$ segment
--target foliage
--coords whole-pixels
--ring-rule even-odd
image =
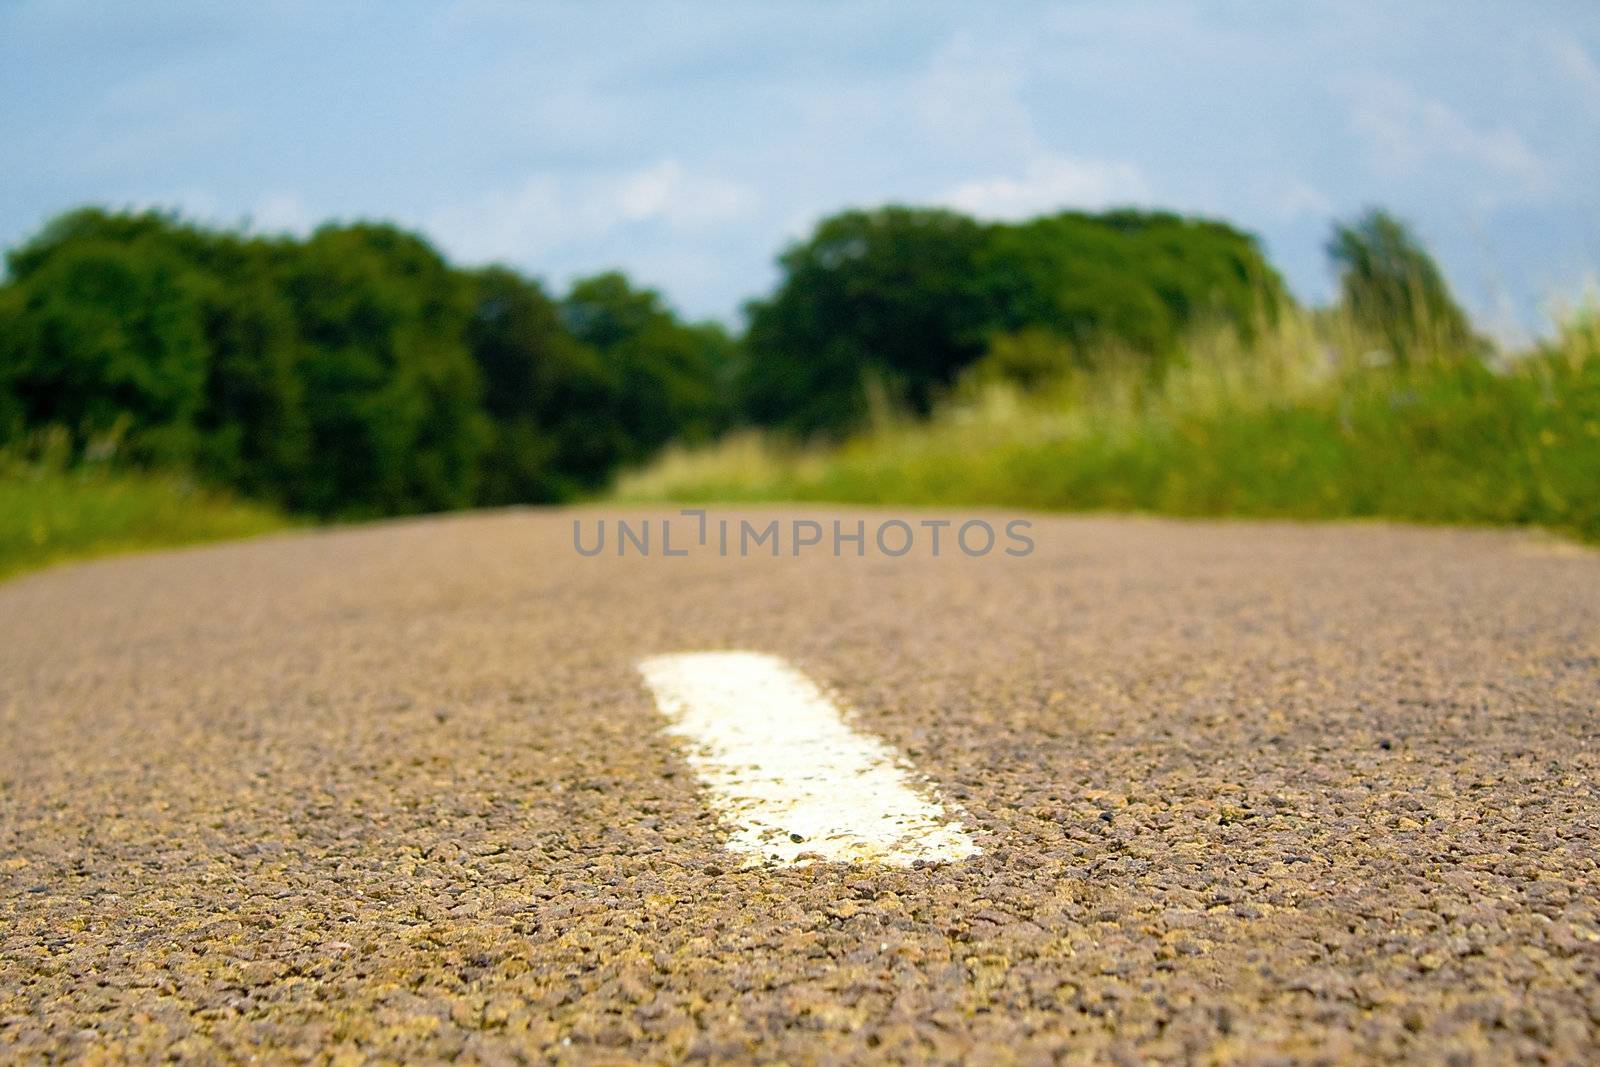
[[[1054,386],[1082,366],[1082,349],[1049,330],[1041,327],[1028,327],[1018,331],[996,334],[991,338],[985,354],[963,374],[963,381],[969,389],[981,389],[1000,384],[1012,386],[1025,392],[1032,392]]]
[[[497,266],[470,276],[472,313],[464,336],[484,382],[484,408],[491,424],[491,438],[484,460],[480,499],[487,504],[558,501],[600,484],[625,450],[616,421],[597,417],[600,409],[613,400],[618,386],[597,352],[574,338],[559,322],[559,308],[538,283]]]
[[[673,438],[702,442],[724,428],[732,415],[728,386],[737,347],[720,326],[709,323],[687,326],[679,322],[655,290],[634,288],[622,274],[611,272],[576,281],[561,306],[561,318],[572,335],[598,352],[615,385],[610,404],[589,412],[589,417],[611,421],[622,447],[621,458],[636,462]]]
[[[821,500],[839,502],[1141,510],[1172,514],[1315,518],[1382,517],[1415,521],[1535,524],[1600,539],[1600,317],[1579,316],[1559,336],[1497,371],[1477,359],[1434,352],[1409,364],[1366,366],[1356,350],[1337,351],[1323,323],[1296,313],[1245,342],[1232,330],[1207,330],[1192,337],[1166,372],[1104,365],[1067,374],[1053,388],[1029,397],[1004,384],[973,392],[924,423],[883,428],[834,447],[798,447],[779,438],[742,435],[706,451],[669,450],[651,468],[623,477],[617,494],[625,500]]]
[[[964,216],[940,210],[887,207],[871,211],[848,211],[821,222],[809,240],[787,249],[779,260],[784,280],[770,299],[750,304],[745,404],[753,421],[808,432],[858,423],[867,414],[869,382],[886,390],[893,400],[925,413],[936,392],[982,352],[988,312],[977,265],[987,237],[985,228]]]
[[[395,514],[488,504],[559,501],[598,487],[624,460],[637,460],[669,439],[702,440],[727,425],[736,345],[719,327],[682,323],[653,291],[632,289],[619,274],[581,282],[559,306],[537,284],[501,267],[471,272],[454,269],[422,238],[384,224],[328,225],[302,241],[205,230],[164,213],[116,213],[87,209],[61,216],[8,256],[9,280],[0,289],[0,445],[58,426],[74,458],[109,450],[136,464],[195,471],[206,479],[294,511],[329,517]]]
[[[197,285],[180,260],[164,250],[121,245],[93,238],[68,243],[18,278],[8,317],[8,376],[25,425],[68,425],[85,440],[126,428],[140,453],[181,461],[191,457],[193,421],[203,402],[207,353],[200,325]]]
[[[481,384],[476,366],[462,340],[469,313],[462,286],[442,258],[421,239],[386,226],[323,227],[302,245],[279,245],[273,269],[293,311],[302,352],[299,362],[312,452],[291,506],[318,514],[389,514],[467,506],[475,500],[477,465],[488,435],[480,407]]]
[[[285,526],[284,516],[262,505],[245,503],[181,477],[86,467],[67,469],[52,465],[26,464],[0,456],[0,577],[69,559],[257,534]]]
[[[1340,275],[1341,302],[1355,323],[1383,344],[1400,361],[1415,359],[1421,352],[1473,355],[1479,349],[1466,315],[1451,294],[1441,271],[1417,238],[1403,222],[1382,210],[1372,209],[1353,221],[1336,225],[1327,251]]]
[[[822,221],[810,239],[787,250],[780,260],[783,278],[773,298],[750,305],[748,411],[754,422],[807,432],[848,428],[862,423],[873,387],[917,413],[924,413],[961,373],[998,344],[991,370],[1003,374],[1044,357],[1076,363],[1109,356],[1158,365],[1172,354],[1182,333],[1210,321],[1228,322],[1247,335],[1288,300],[1281,281],[1266,262],[1252,237],[1219,223],[1128,210],[1095,215],[1070,212],[1011,225],[985,225],[947,211],[888,207],[869,212],[851,211]]]
[[[1222,223],[1187,219],[1169,213],[1120,210],[1096,216],[1073,211],[996,229],[983,265],[996,305],[996,325],[1006,330],[1044,328],[1072,345],[1081,364],[1113,354],[1136,354],[1154,362],[1172,354],[1184,334],[1209,323],[1227,323],[1248,337],[1264,318],[1270,319],[1287,297],[1280,278],[1266,262],[1253,238]]]
[[[654,498],[798,498],[921,503],[1140,508],[1188,514],[1341,515],[1542,523],[1600,536],[1600,334],[1594,316],[1574,316],[1558,340],[1496,371],[1431,259],[1401,223],[1377,211],[1338,229],[1329,250],[1341,272],[1341,307],[1317,314],[1297,311],[1251,237],[1220,223],[1150,212],[1068,213],[1012,224],[985,224],[949,211],[891,207],[837,214],[783,254],[777,290],[750,306],[747,336],[681,320],[658,294],[612,272],[577,281],[561,296],[505,267],[459,270],[419,237],[385,224],[328,225],[302,240],[213,231],[162,213],[69,212],[11,253],[0,295],[0,457],[48,442],[47,475],[6,476],[16,514],[36,517],[57,492],[80,551],[103,529],[111,544],[178,538],[181,521],[100,511],[103,490],[125,475],[136,488],[113,495],[137,512],[190,501],[204,517],[217,499],[191,487],[187,475],[147,477],[127,468],[174,470],[287,511],[334,518],[567,499],[600,489],[620,466],[666,456],[624,491]],[[840,448],[795,445],[793,434],[842,434],[862,434]],[[24,538],[69,545],[73,537],[27,518]]]

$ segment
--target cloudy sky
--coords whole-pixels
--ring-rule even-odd
[[[202,3],[0,0],[0,245],[17,243],[54,212],[81,203],[174,206],[208,221],[301,232],[328,218],[387,218],[422,230],[460,262],[507,261],[560,285],[577,273],[618,266],[662,290],[687,313],[735,319],[741,302],[771,286],[774,253],[838,207],[893,201],[954,206],[988,218],[1015,218],[1069,206],[1156,205],[1225,217],[1259,234],[1302,298],[1324,300],[1332,287],[1321,249],[1332,219],[1376,202],[1414,221],[1484,325],[1504,334],[1536,330],[1546,301],[1577,292],[1600,262],[1600,4],[1593,0],[1278,3],[1097,0],[1064,3],[938,2],[541,3],[510,0]]]

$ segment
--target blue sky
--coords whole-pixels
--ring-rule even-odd
[[[1380,203],[1413,220],[1482,324],[1504,335],[1535,331],[1548,301],[1576,294],[1600,262],[1600,2],[1480,3],[1083,2],[1055,3],[610,3],[447,2],[199,3],[0,0],[0,244],[19,242],[54,212],[81,203],[176,206],[203,220],[301,232],[328,218],[386,218],[422,230],[458,262],[506,261],[560,285],[576,274],[617,266],[662,290],[688,314],[735,319],[740,302],[771,287],[775,253],[838,207],[894,201],[955,206],[992,218],[1123,204],[1161,206],[1225,217],[1259,234],[1302,298],[1325,300],[1332,287],[1321,249],[1332,219]]]

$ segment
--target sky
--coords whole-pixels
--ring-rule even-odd
[[[328,220],[386,219],[423,232],[457,263],[505,262],[561,288],[574,276],[617,267],[662,292],[684,313],[737,323],[742,302],[771,290],[777,253],[833,210],[890,202],[950,206],[989,219],[1014,219],[1068,208],[1159,207],[1223,218],[1256,234],[1302,300],[1324,302],[1335,290],[1323,248],[1334,220],[1382,204],[1414,224],[1483,328],[1509,338],[1544,331],[1550,306],[1578,298],[1600,265],[1600,2],[1297,2],[1109,0],[1057,3],[830,2],[540,3],[505,0],[227,3],[0,0],[0,246],[16,245],[56,212],[81,204],[175,208],[203,222],[303,233]]]

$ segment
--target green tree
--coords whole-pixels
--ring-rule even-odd
[[[98,437],[126,432],[129,446],[139,455],[168,462],[192,460],[196,444],[195,418],[203,404],[208,354],[200,318],[197,279],[181,260],[158,246],[118,244],[92,237],[62,243],[47,250],[27,249],[11,260],[14,275],[7,376],[23,421],[32,426],[59,425],[70,434],[76,451]]]
[[[1354,221],[1336,224],[1326,249],[1339,275],[1342,304],[1353,320],[1389,347],[1394,356],[1404,363],[1425,355],[1452,358],[1477,352],[1479,346],[1466,315],[1450,292],[1446,280],[1427,250],[1404,222],[1381,209],[1370,209]]]
[[[1247,335],[1287,299],[1286,290],[1251,236],[1219,222],[1186,219],[1169,213],[1122,210],[1099,215],[1070,212],[996,228],[981,265],[993,303],[995,328],[1008,332],[1045,329],[1069,344],[1078,363],[1086,365],[1109,352],[1130,353],[1156,365],[1176,350],[1187,332],[1207,322],[1225,322]]]
[[[10,255],[12,304],[33,305],[32,330],[10,329],[12,351],[3,362],[15,374],[34,366],[21,384],[32,404],[25,420],[36,425],[73,419],[53,412],[52,393],[37,368],[57,375],[69,372],[70,364],[48,341],[65,304],[83,311],[84,290],[66,282],[85,258],[110,256],[124,265],[121,301],[106,301],[104,284],[92,302],[103,318],[124,335],[137,334],[140,317],[160,307],[160,300],[125,283],[129,272],[182,277],[182,310],[178,317],[186,336],[181,374],[170,362],[119,342],[118,350],[162,389],[182,389],[187,398],[182,414],[165,413],[152,430],[150,412],[120,394],[104,400],[103,413],[88,420],[88,435],[108,433],[105,424],[128,431],[131,455],[171,463],[193,463],[207,478],[286,503],[304,464],[308,445],[299,398],[293,318],[270,276],[267,242],[197,228],[161,211],[119,214],[87,208],[62,215]],[[69,389],[81,403],[96,395],[75,378]],[[71,351],[82,358],[97,350],[74,343]],[[193,389],[197,374],[201,385],[197,404]]]
[[[619,383],[593,348],[578,341],[562,325],[558,306],[538,285],[505,268],[479,270],[473,277],[473,309],[465,340],[485,382],[484,405],[492,424],[491,441],[483,462],[482,502],[492,504],[556,502],[600,485],[626,450],[626,440],[618,420],[599,416],[614,402]]]
[[[241,244],[230,270],[210,276],[199,292],[200,318],[210,356],[203,406],[197,420],[201,435],[197,462],[200,471],[213,481],[229,485],[252,496],[293,506],[305,498],[312,445],[299,364],[301,354],[293,310],[274,286],[262,250]]]
[[[686,324],[654,293],[613,274],[581,281],[559,305],[534,283],[503,267],[471,272],[454,269],[423,239],[387,225],[326,226],[306,240],[252,236],[198,227],[164,212],[116,213],[87,208],[61,216],[8,256],[9,278],[0,288],[0,444],[33,430],[62,426],[79,452],[92,440],[126,432],[127,457],[190,467],[209,479],[319,516],[391,514],[492,503],[562,500],[602,484],[619,463],[642,459],[667,439],[705,440],[730,422],[736,343],[716,324]]]
[[[590,414],[594,419],[609,420],[619,428],[622,445],[621,460],[634,463],[670,440],[704,441],[727,426],[733,407],[728,384],[738,348],[719,325],[683,323],[654,290],[633,287],[622,274],[611,272],[576,281],[561,305],[563,324],[577,340],[595,350],[615,387],[608,403]]]
[[[844,429],[867,415],[870,388],[881,387],[896,401],[926,412],[936,393],[983,351],[989,309],[977,268],[987,235],[983,225],[949,211],[891,206],[869,211],[849,211],[822,221],[809,239],[788,248],[779,259],[782,278],[773,296],[748,305],[747,363],[743,390],[748,413],[757,422],[807,432]]]
[[[296,505],[319,514],[388,514],[465,507],[474,501],[479,458],[488,440],[478,370],[461,339],[469,309],[466,289],[437,252],[422,240],[388,225],[325,226],[304,243],[286,246],[278,252],[281,287],[295,313],[302,352],[299,362],[311,439],[311,456],[305,484]]]
[[[995,337],[1028,338],[1029,359],[1086,365],[1114,351],[1156,366],[1176,350],[1184,333],[1207,321],[1226,321],[1247,335],[1288,297],[1252,237],[1223,224],[1162,213],[1116,211],[1097,216],[1071,212],[1011,225],[984,225],[947,211],[891,207],[869,212],[848,212],[823,221],[809,240],[788,250],[780,260],[782,279],[773,297],[750,305],[746,404],[753,421],[804,431],[846,429],[863,418],[874,386],[914,411],[925,412],[951,381],[985,352]],[[1015,364],[1020,352],[1014,345],[994,366]]]
[[[20,293],[15,286],[0,286],[0,452],[21,437],[26,426],[25,411],[14,380],[21,363],[20,342],[21,324]]]

